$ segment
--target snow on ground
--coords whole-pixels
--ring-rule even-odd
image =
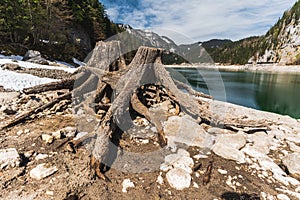
[[[51,82],[57,81],[58,80],[47,78],[42,78],[28,74],[24,74],[13,72],[14,71],[2,70],[0,67],[0,86],[3,86],[5,90],[6,89],[12,89],[18,91],[20,91],[26,88],[34,86]],[[1,58],[0,60],[1,62]]]
[[[74,73],[77,69],[76,68],[62,67],[57,66],[43,65],[33,63],[22,61],[17,61],[17,63],[20,67],[27,68],[38,68],[43,69],[62,70],[70,73]],[[7,63],[12,63],[16,64],[16,62],[14,62],[10,59],[0,59],[0,65]]]

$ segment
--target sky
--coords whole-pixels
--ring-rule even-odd
[[[292,7],[296,0],[99,0],[105,6],[107,13],[114,22],[119,23],[128,24],[137,29],[147,29],[152,30],[161,35],[165,35],[174,40],[177,44],[198,42],[199,41],[206,41],[210,39],[225,39],[238,40],[247,37],[261,35],[265,34],[270,27],[275,24],[285,11]]]

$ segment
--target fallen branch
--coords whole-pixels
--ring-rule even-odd
[[[33,109],[26,113],[19,116],[15,119],[11,121],[3,127],[0,128],[0,130],[2,130],[8,128],[9,128],[25,121],[26,121],[26,118],[30,117],[32,115],[37,114],[45,110],[46,109],[51,107],[63,100],[69,100],[73,97],[72,96],[71,92],[69,92],[56,98],[50,102],[40,107],[40,106]]]

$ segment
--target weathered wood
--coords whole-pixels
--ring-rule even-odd
[[[109,42],[98,41],[94,49],[88,56],[86,59],[87,63],[87,67],[88,66],[104,70],[105,71],[116,71],[118,70],[126,67],[125,60],[122,54],[120,41],[107,41]]]
[[[129,66],[129,71],[125,75],[121,77],[116,87],[115,94],[117,97],[114,101],[112,107],[114,115],[114,119],[118,125],[122,126],[122,128],[130,127],[130,117],[128,112],[128,108],[131,97],[135,90],[141,86],[150,83],[154,83],[162,85],[169,90],[171,94],[168,96],[173,96],[180,106],[181,110],[182,110],[191,116],[200,121],[200,118],[203,117],[201,112],[199,108],[199,104],[188,94],[184,93],[177,88],[168,72],[165,69],[161,62],[162,49],[150,48],[144,47],[140,47],[136,55],[133,60]]]
[[[14,119],[7,124],[3,127],[2,126],[0,130],[2,130],[8,128],[9,128],[25,121],[26,119],[27,118],[35,114],[37,114],[45,110],[46,109],[51,107],[63,100],[70,100],[72,96],[71,92],[69,92],[65,94],[58,97],[46,104],[42,106],[39,106],[19,116],[15,119]]]
[[[209,95],[205,94],[201,92],[196,91],[189,86],[177,80],[174,80],[174,82],[178,89],[182,89],[186,90],[189,94],[197,97],[201,97],[209,99],[213,99],[213,97]]]
[[[60,81],[56,82],[46,83],[48,84],[43,84],[28,88],[23,89],[23,93],[28,94],[33,94],[40,93],[48,91],[58,90],[63,89],[72,89],[75,81],[75,78],[70,78],[68,79],[64,79]]]
[[[159,135],[158,136],[160,146],[163,147],[167,145],[167,140],[164,133],[162,124],[161,123],[158,119],[149,112],[148,108],[141,103],[136,94],[137,93],[134,93],[131,98],[131,104],[134,110],[138,112],[140,114],[144,116],[145,116],[146,119],[155,126],[157,130]]]

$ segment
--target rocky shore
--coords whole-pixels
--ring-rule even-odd
[[[190,68],[205,69],[209,69],[223,71],[243,71],[258,72],[277,73],[300,73],[300,66],[298,65],[284,65],[272,64],[250,65],[252,64],[246,65],[209,65],[211,64],[203,65],[186,65],[182,64],[184,65],[165,65],[165,67],[172,68]]]

